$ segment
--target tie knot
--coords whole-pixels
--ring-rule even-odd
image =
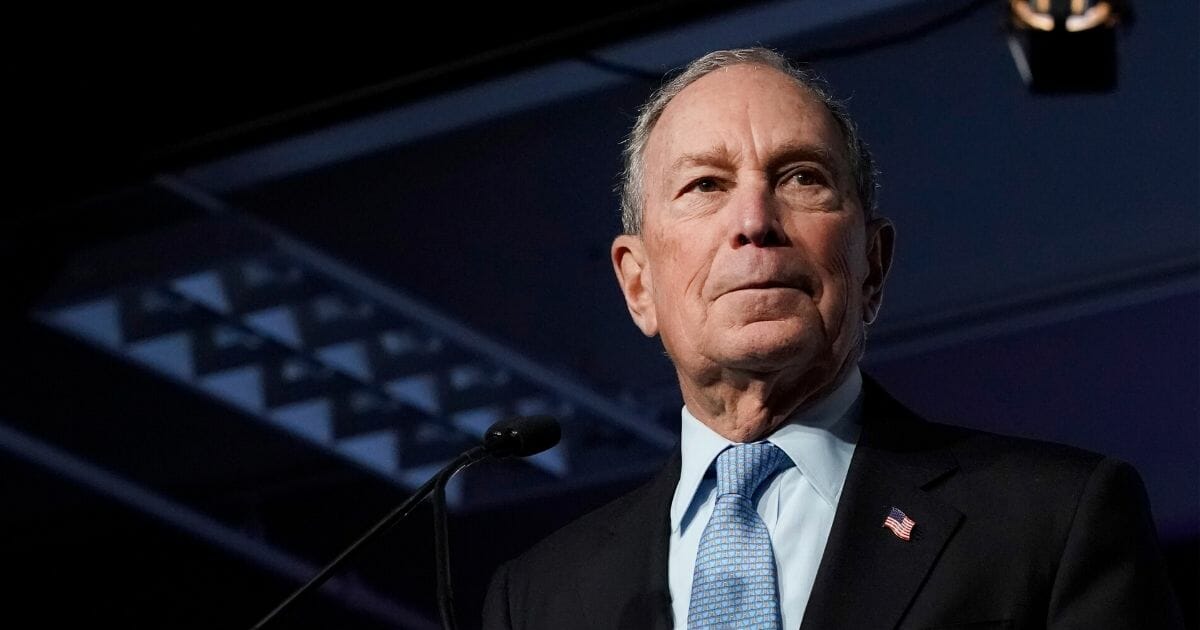
[[[720,453],[716,460],[718,495],[738,494],[751,499],[763,481],[779,470],[791,465],[790,458],[779,448],[768,441],[736,445]]]

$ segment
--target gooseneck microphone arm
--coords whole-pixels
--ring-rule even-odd
[[[314,577],[290,595],[253,626],[251,630],[259,630],[300,597],[324,584],[335,571],[366,544],[384,533],[414,510],[425,497],[434,492],[435,541],[437,561],[439,612],[445,629],[451,630],[455,628],[449,566],[448,542],[445,507],[445,485],[454,474],[464,468],[487,458],[524,457],[552,448],[560,439],[560,428],[556,420],[548,416],[511,417],[493,424],[485,433],[483,445],[474,447],[458,456],[422,485],[404,502],[385,516],[317,573]]]
[[[556,445],[561,436],[561,430],[556,420],[547,416],[513,417],[496,423],[485,432],[483,448],[486,452],[485,457],[526,457],[546,450]],[[456,468],[452,464],[442,469],[435,477],[432,501],[434,525],[438,606],[443,630],[457,630],[452,590],[445,490],[449,479],[459,470],[475,462],[469,461]]]
[[[440,471],[438,475],[424,483],[406,501],[386,515],[357,540],[344,550],[305,584],[291,594],[257,623],[253,626],[252,630],[261,629],[294,601],[308,592],[317,589],[328,580],[339,567],[354,555],[364,545],[385,532],[412,512],[421,501],[431,492],[444,471],[456,471],[489,456],[484,446],[477,446],[460,455]]]

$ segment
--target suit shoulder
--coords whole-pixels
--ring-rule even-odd
[[[868,442],[876,442],[888,449],[920,457],[923,453],[950,452],[965,470],[1011,469],[1015,473],[1023,470],[1030,474],[1043,474],[1053,470],[1062,473],[1087,475],[1104,459],[1103,455],[1075,447],[1049,441],[1000,434],[955,424],[945,424],[925,419],[894,398],[873,381],[863,383],[867,395],[864,416],[870,419],[871,431],[864,431],[864,438],[869,434]]]
[[[929,423],[930,430],[954,436],[952,450],[962,466],[967,470],[1002,469],[1014,472],[1023,471],[1024,475],[1041,475],[1054,473],[1058,475],[1089,476],[1105,457],[1101,454],[1077,447],[1050,441],[1007,435],[934,423]]]
[[[959,495],[963,506],[973,505],[982,512],[993,512],[1012,519],[1050,519],[1055,521],[1055,529],[1069,526],[1077,506],[1092,493],[1110,494],[1114,492],[1133,501],[1138,493],[1122,489],[1143,487],[1137,472],[1126,462],[1091,451],[1059,443],[933,423],[928,423],[927,430],[945,442],[960,471],[954,479],[946,481],[948,492]]]

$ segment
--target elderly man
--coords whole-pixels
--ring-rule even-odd
[[[613,265],[631,317],[645,335],[658,335],[675,366],[684,401],[680,449],[650,483],[558,532],[496,573],[484,610],[485,628],[1165,628],[1180,625],[1162,566],[1141,482],[1130,466],[1083,451],[931,424],[908,412],[858,371],[867,327],[878,314],[895,238],[891,222],[875,213],[874,162],[846,113],[812,78],[767,49],[714,52],[694,62],[647,101],[629,138],[622,200],[624,231],[611,246]]]

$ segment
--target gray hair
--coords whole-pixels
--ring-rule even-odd
[[[712,52],[688,64],[679,74],[663,85],[643,104],[623,149],[624,165],[618,189],[620,197],[622,226],[626,234],[640,234],[644,207],[643,179],[644,175],[644,153],[650,134],[670,101],[692,83],[719,69],[742,64],[755,64],[769,67],[784,73],[822,102],[837,123],[845,142],[844,151],[860,203],[867,218],[873,217],[876,208],[877,170],[872,156],[844,105],[831,96],[823,79],[813,72],[796,67],[780,54],[765,48],[748,48]]]

